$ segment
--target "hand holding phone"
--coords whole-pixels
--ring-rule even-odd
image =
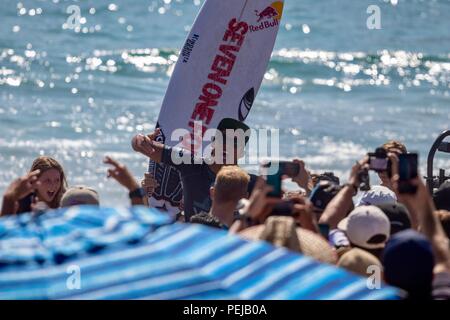
[[[268,186],[272,187],[272,191],[267,194],[268,197],[278,198],[282,198],[282,171],[280,170],[279,161],[264,161],[260,166],[260,173],[264,178]]]
[[[282,194],[282,177],[287,176],[291,178],[297,177],[300,172],[300,166],[298,163],[287,161],[267,161],[261,164],[261,174],[266,178],[266,183],[274,189],[267,195],[270,197],[281,198]]]
[[[391,164],[388,155],[387,151],[382,147],[378,147],[374,153],[368,153],[368,157],[369,169],[379,173],[383,172],[390,171]]]
[[[287,176],[290,178],[294,178],[298,176],[300,172],[300,167],[299,163],[292,162],[288,161],[280,161],[279,164],[280,170],[282,174]]]
[[[278,198],[268,197],[269,192],[272,190],[272,187],[267,184],[262,177],[258,177],[254,188],[250,197],[248,201],[245,201],[245,205],[238,210],[241,214],[250,218],[255,224],[263,223],[272,211],[274,206],[283,200]]]
[[[272,186],[272,191],[267,194],[268,197],[281,198],[282,196],[282,180],[281,176],[283,176],[278,172],[274,174],[269,174],[265,176],[266,182],[271,188]]]
[[[411,179],[412,180],[418,177],[418,153],[408,153],[406,154],[401,154],[398,156],[399,160],[398,168],[399,172],[398,188],[398,192],[402,194],[415,194],[417,191],[417,186],[411,183]]]
[[[290,200],[285,200],[287,201],[282,201],[274,205],[274,206],[270,215],[273,216],[293,216],[294,202]]]

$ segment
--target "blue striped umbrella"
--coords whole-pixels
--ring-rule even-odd
[[[387,286],[373,290],[368,289],[366,280],[336,267],[324,264],[282,248],[276,248],[265,242],[250,242],[222,231],[203,226],[174,223],[171,217],[156,210],[140,207],[121,209],[86,207],[75,207],[65,210],[58,210],[35,216],[29,214],[0,219],[0,299],[249,299],[396,299],[400,296],[398,290]]]

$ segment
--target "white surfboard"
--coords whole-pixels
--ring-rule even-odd
[[[202,121],[203,129],[216,128],[223,118],[232,118],[244,121],[249,114],[265,73],[274,45],[283,11],[283,1],[265,0],[206,0],[197,17],[182,49],[170,81],[161,109],[157,126],[163,131],[158,140],[172,146],[180,142],[171,140],[173,130],[183,128],[193,132],[193,121]],[[160,185],[150,200],[151,206],[166,207],[169,211],[177,212],[182,196],[182,188],[178,172],[173,168],[150,161],[149,172],[154,174]]]

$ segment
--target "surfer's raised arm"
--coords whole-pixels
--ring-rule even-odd
[[[135,136],[132,140],[132,146],[133,150],[142,154],[150,158],[154,161],[158,163],[162,162],[162,156],[164,148],[164,144],[155,141],[156,137],[160,134],[160,129],[156,129],[153,133],[146,136],[141,134]]]

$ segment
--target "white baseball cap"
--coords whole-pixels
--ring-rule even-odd
[[[393,204],[397,203],[397,196],[393,191],[386,187],[379,185],[375,185],[377,186],[372,186],[370,190],[363,193],[363,194],[356,206],[374,205]]]
[[[390,235],[390,221],[383,211],[377,207],[373,206],[361,206],[356,208],[344,219],[338,224],[338,229],[345,231],[348,238],[351,243],[359,247],[367,249],[376,249],[383,248]]]

